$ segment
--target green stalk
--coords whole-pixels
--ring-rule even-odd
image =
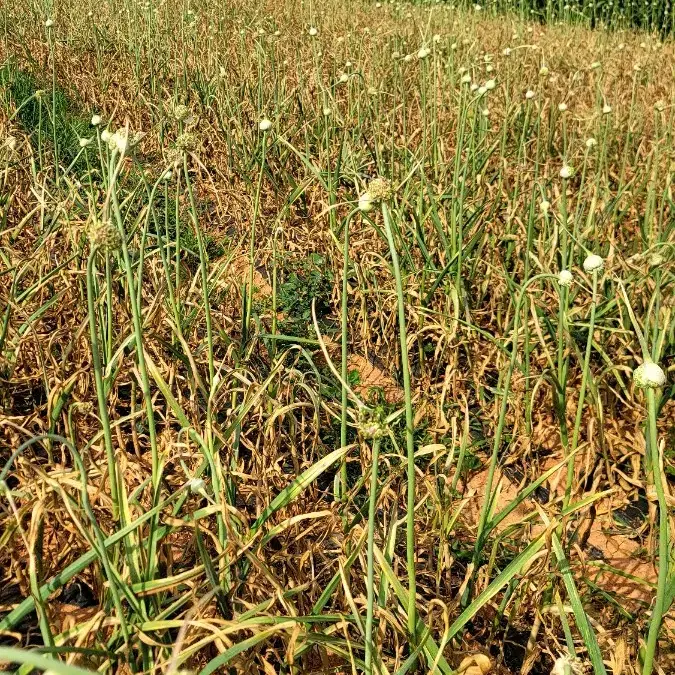
[[[248,333],[250,325],[253,297],[253,286],[255,255],[255,244],[256,226],[260,208],[260,199],[266,159],[267,139],[267,132],[263,132],[262,145],[262,155],[259,175],[254,198],[254,209],[251,227],[251,234],[249,258],[249,272],[246,301],[246,305],[243,329],[244,330],[243,343],[245,344],[248,340]]]
[[[367,537],[367,608],[365,642],[365,675],[371,675],[373,671],[372,664],[374,650],[373,637],[374,609],[376,593],[374,575],[374,541],[376,514],[378,481],[378,468],[380,445],[381,441],[379,437],[375,437],[372,446],[372,460]]]
[[[409,361],[408,356],[404,289],[398,255],[393,233],[390,212],[386,203],[381,203],[386,235],[392,259],[392,266],[396,285],[401,356],[401,366],[403,374],[406,426],[407,472],[406,554],[408,573],[408,597],[407,618],[409,637],[414,640],[417,625],[416,612],[415,534],[414,512],[415,502],[415,468],[414,423]]]
[[[593,281],[593,290],[589,324],[589,331],[586,344],[582,375],[582,379],[578,402],[571,446],[565,448],[568,459],[565,493],[563,503],[563,511],[570,504],[572,484],[574,476],[574,464],[572,460],[572,456],[577,448],[579,438],[586,392],[589,376],[589,369],[595,322],[597,302],[598,270],[592,271]]]
[[[112,516],[113,521],[119,521],[121,517],[118,495],[118,483],[116,462],[112,442],[112,436],[103,379],[99,345],[96,322],[94,295],[94,270],[95,258],[98,248],[92,248],[88,258],[87,267],[87,292],[88,314],[95,383],[100,418],[103,430],[106,459],[108,465],[111,490]]]
[[[479,560],[481,551],[488,533],[487,524],[489,511],[492,505],[492,488],[499,455],[499,450],[505,423],[508,404],[508,396],[512,375],[515,368],[518,351],[517,346],[519,322],[522,303],[527,289],[533,282],[546,278],[550,278],[551,274],[540,274],[532,277],[524,283],[516,302],[512,335],[511,358],[501,389],[503,393],[498,423],[494,439],[492,452],[485,489],[486,498],[483,502],[481,509],[473,558],[475,567]]]
[[[341,302],[341,428],[340,442],[342,447],[347,446],[347,421],[348,393],[346,385],[348,378],[348,283],[349,261],[349,231],[350,221],[357,210],[353,210],[347,217],[344,224],[343,263],[342,297]],[[340,468],[341,499],[346,499],[347,487],[347,466],[346,461],[343,457]]]
[[[647,389],[649,449],[651,462],[651,476],[653,480],[659,508],[659,554],[657,588],[656,597],[653,611],[650,619],[642,675],[651,675],[653,668],[653,663],[663,616],[665,609],[668,578],[670,541],[669,536],[668,507],[660,470],[661,466],[658,444],[657,421],[657,408],[656,391],[652,388]]]
[[[158,504],[162,469],[159,456],[153,404],[149,378],[145,359],[143,333],[143,323],[138,291],[142,285],[143,259],[139,260],[138,279],[138,288],[134,277],[133,266],[129,254],[126,239],[126,234],[115,188],[117,169],[110,180],[110,193],[116,225],[121,239],[122,256],[125,269],[131,308],[135,342],[135,349],[146,411],[151,452],[153,500],[153,506]],[[148,543],[148,579],[153,578],[157,562],[156,558],[157,530],[159,520],[158,516],[151,521]],[[121,157],[117,167],[121,166]]]
[[[207,339],[207,353],[209,372],[209,399],[207,407],[207,418],[206,427],[208,454],[212,484],[215,500],[218,504],[222,504],[224,494],[221,467],[217,459],[217,454],[214,450],[213,415],[212,401],[216,391],[214,353],[210,301],[208,286],[208,260],[201,230],[197,216],[197,211],[187,165],[187,154],[183,154],[183,170],[190,203],[190,210],[198,243],[200,259],[200,267]],[[222,510],[216,514],[216,521],[218,532],[218,540],[223,550],[226,544],[227,534]],[[230,568],[226,558],[222,558],[221,563],[228,589],[230,582]],[[234,482],[226,492],[234,495]]]
[[[201,278],[206,328],[208,362],[210,385],[214,382],[215,375],[214,355],[211,310],[208,287],[208,259],[202,233],[199,224],[192,186],[189,176],[187,161],[187,154],[183,153],[183,168],[190,204],[190,211],[192,218],[199,249]]]
[[[52,28],[47,28],[49,44],[49,48],[51,59],[52,81],[52,133],[54,157],[55,185],[58,185],[59,181],[59,163],[57,137],[56,104],[56,78],[55,55],[54,45],[52,35]]]

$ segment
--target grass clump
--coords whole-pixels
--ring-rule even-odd
[[[45,80],[43,72],[41,77],[18,65],[17,61],[10,59],[0,69],[0,85],[4,91],[4,104],[7,110],[16,110],[15,118],[27,135],[35,151],[39,153],[48,152],[51,146],[56,146],[57,155],[65,165],[69,165],[77,159],[77,164],[72,168],[81,171],[86,170],[85,158],[79,140],[91,138],[93,133],[89,118],[84,117],[78,105],[64,88],[57,84],[52,90],[52,85]]]

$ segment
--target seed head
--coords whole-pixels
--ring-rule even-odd
[[[479,87],[477,91],[479,96],[483,96],[487,91],[487,87],[483,85]]]
[[[342,83],[347,83],[349,80],[349,76],[347,73],[343,73],[340,75],[339,82]]]
[[[366,408],[362,408],[359,414],[358,430],[365,439],[371,439],[382,438],[387,432],[387,428],[379,411]]]
[[[493,79],[489,79],[491,80],[486,81],[485,85],[486,90],[490,91],[496,88],[496,81]]]
[[[94,221],[90,227],[89,234],[89,239],[92,249],[100,249],[105,252],[110,252],[118,250],[121,245],[121,237],[118,229],[111,222],[100,222]]]
[[[467,73],[462,76],[461,81],[462,84],[470,84],[471,82],[471,76]]]
[[[532,100],[535,96],[535,92],[532,90],[528,90],[525,94],[525,98],[528,100]]]
[[[105,143],[109,143],[112,137],[112,133],[107,129],[104,129],[102,133],[101,134],[101,140]]]
[[[566,287],[570,287],[573,282],[573,274],[568,270],[564,269],[559,272],[558,277],[558,281],[561,286]]]
[[[120,154],[124,154],[129,146],[128,141],[128,135],[125,129],[119,129],[113,134],[108,142],[111,150],[117,150]]]
[[[91,125],[95,127],[100,125],[102,121],[102,119],[100,115],[96,114],[94,114],[91,119]]]
[[[195,493],[202,493],[205,489],[205,481],[200,478],[193,478],[188,481],[188,485],[190,492]]]
[[[422,47],[418,52],[417,57],[421,60],[425,59],[430,55],[431,51],[430,49],[426,47]]]
[[[603,105],[602,112],[602,113],[606,115],[612,112],[612,109],[610,105],[606,103]]]
[[[604,265],[604,261],[602,257],[598,255],[594,254],[589,254],[585,259],[583,263],[583,267],[586,272],[596,272],[601,270]]]
[[[647,360],[635,369],[633,375],[633,379],[635,384],[638,388],[651,389],[662,387],[666,382],[666,375],[662,368],[656,363],[650,360]]]
[[[666,262],[666,258],[661,254],[657,252],[651,254],[648,258],[648,262],[651,267],[659,267]]]
[[[107,142],[111,151],[116,151],[120,154],[124,154],[131,150],[138,144],[145,134],[142,132],[138,132],[132,133],[123,126],[114,133],[109,135]],[[102,140],[104,140],[102,133]]]
[[[573,174],[573,170],[571,166],[564,164],[560,170],[560,177],[564,179],[570,178]]]
[[[540,77],[544,77],[548,76],[549,72],[549,70],[547,66],[542,66],[539,71],[539,73]]]
[[[367,191],[359,195],[358,206],[359,210],[364,213],[368,213],[372,211],[375,205],[374,200],[371,194]]]
[[[52,18],[48,18],[45,22],[45,28],[49,29],[50,28],[54,26],[54,21]]]
[[[308,33],[310,36],[314,37],[318,35],[318,29],[315,27],[313,26],[309,28]]]
[[[503,55],[507,57],[511,55],[511,48],[508,47],[503,50]]]
[[[272,127],[272,123],[269,119],[265,118],[259,122],[259,127],[260,131],[265,132],[269,131]]]
[[[566,103],[565,102],[561,102],[558,106],[558,110],[561,112],[563,112],[567,111],[568,107]]]
[[[540,209],[542,213],[542,214],[546,215],[549,211],[550,207],[550,202],[544,199],[540,203]]]
[[[93,138],[80,138],[79,140],[79,144],[80,148],[85,148],[91,144],[93,140]]]
[[[186,105],[182,104],[178,104],[173,107],[172,113],[175,120],[179,122],[183,122],[189,117],[190,113],[189,109]]]
[[[591,137],[586,140],[585,144],[588,149],[590,149],[596,146],[597,142],[595,138]]]
[[[368,185],[368,190],[374,201],[385,201],[389,199],[393,196],[393,190],[391,181],[383,177],[375,177]]]
[[[572,675],[581,675],[584,671],[583,665],[581,661],[575,657],[571,657],[568,655],[561,655],[555,662],[553,668],[550,673],[550,675]]]
[[[193,133],[189,132],[185,132],[180,134],[176,140],[176,148],[181,152],[187,153],[193,151],[197,146],[197,138]]]

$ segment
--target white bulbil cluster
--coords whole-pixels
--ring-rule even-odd
[[[639,388],[650,389],[662,387],[666,382],[666,375],[662,368],[652,360],[647,360],[634,370],[633,377],[635,385]]]

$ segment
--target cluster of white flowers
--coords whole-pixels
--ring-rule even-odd
[[[550,675],[581,675],[584,671],[582,662],[578,659],[567,655],[563,655],[556,660],[552,669]]]
[[[573,282],[573,276],[571,272],[566,269],[561,269],[558,275],[558,281],[560,286],[567,287],[571,286]]]
[[[361,212],[367,213],[373,210],[375,206],[375,202],[371,194],[367,190],[359,196],[358,203],[358,207]]]
[[[368,213],[373,210],[377,203],[390,198],[393,193],[393,189],[391,183],[388,179],[381,177],[377,177],[370,181],[366,190],[359,196],[358,203],[359,210],[364,213]]]
[[[666,376],[664,371],[658,364],[651,360],[646,360],[633,372],[633,379],[635,384],[638,388],[653,389],[661,387],[666,383]]]
[[[583,260],[583,267],[586,272],[599,272],[604,266],[604,261],[602,257],[596,254],[590,254]]]

